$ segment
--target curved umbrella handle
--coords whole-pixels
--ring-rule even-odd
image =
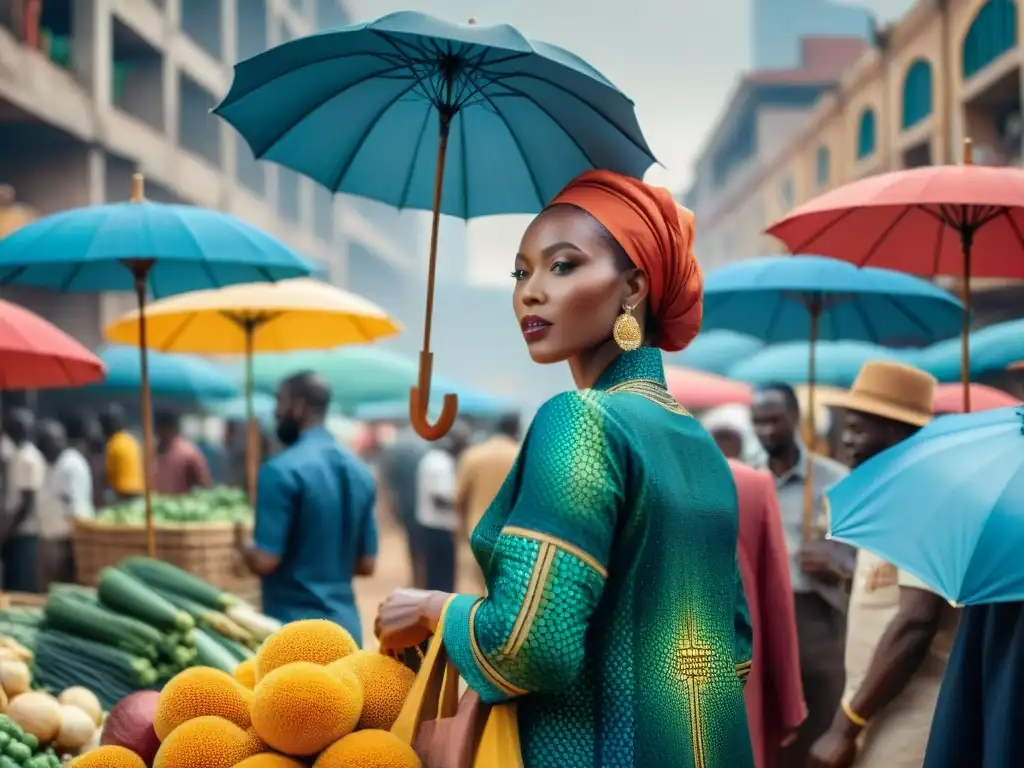
[[[458,413],[458,395],[448,393],[444,395],[441,413],[437,423],[431,424],[427,418],[430,396],[430,384],[432,372],[432,353],[421,350],[418,380],[418,386],[410,388],[410,407],[409,411],[410,421],[416,432],[423,438],[430,441],[435,441],[445,436],[453,426]]]

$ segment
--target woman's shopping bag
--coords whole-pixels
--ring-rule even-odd
[[[442,615],[405,704],[392,729],[392,733],[415,749],[423,763],[423,768],[523,768],[515,704],[485,705],[472,689],[459,698],[459,673],[448,657],[442,641],[444,619]]]

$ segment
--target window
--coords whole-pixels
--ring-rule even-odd
[[[902,128],[906,130],[912,127],[929,116],[932,112],[932,66],[927,60],[919,59],[914,62],[908,70],[904,81],[902,119]]]
[[[857,160],[862,160],[874,154],[876,147],[876,120],[874,111],[867,107],[861,114],[859,122],[858,131]]]
[[[1017,10],[1015,0],[989,0],[979,10],[966,35],[962,47],[962,73],[965,80],[979,72],[1004,53],[1014,48],[1017,43]]]
[[[820,189],[825,187],[829,184],[830,176],[830,167],[831,161],[829,148],[825,145],[818,148],[816,155],[815,174],[815,180],[816,186]]]

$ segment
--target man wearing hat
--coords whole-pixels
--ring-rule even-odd
[[[858,551],[849,608],[845,658],[846,688],[831,727],[811,748],[810,768],[847,768],[854,767],[917,768],[922,765],[939,688],[955,633],[959,612],[918,579],[864,550]],[[845,409],[842,438],[844,450],[853,471],[867,460],[908,438],[931,420],[936,379],[913,366],[885,361],[866,362],[850,390],[830,399],[829,404]]]

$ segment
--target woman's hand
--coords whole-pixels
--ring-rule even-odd
[[[397,589],[380,605],[375,625],[375,634],[380,641],[382,649],[399,651],[416,646],[429,638],[434,632],[449,595],[443,592],[414,589]]]

